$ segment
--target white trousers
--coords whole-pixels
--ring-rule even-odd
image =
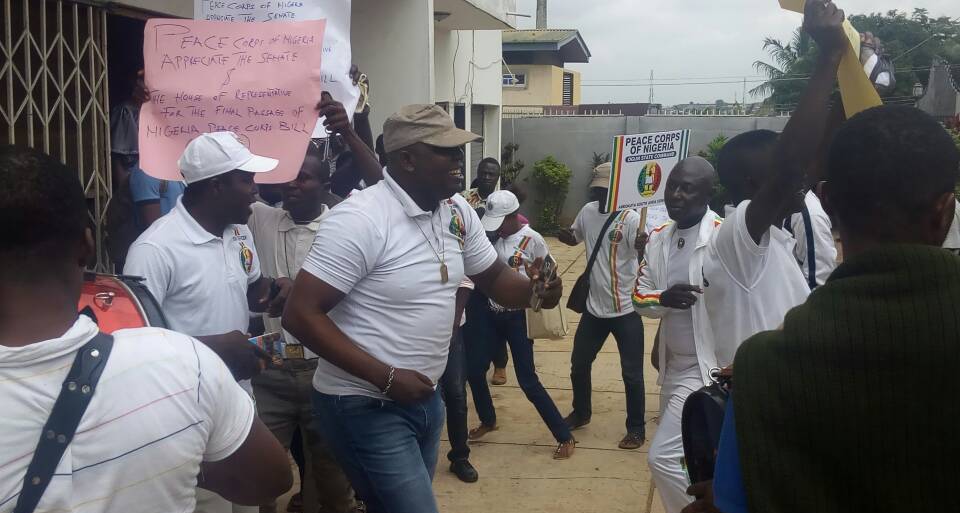
[[[684,402],[691,393],[703,387],[699,366],[695,357],[691,360],[686,358],[681,359],[673,355],[667,369],[661,389],[661,411],[659,425],[652,440],[648,455],[648,461],[654,483],[660,494],[666,513],[678,513],[694,499],[685,493],[689,485],[687,476],[681,464],[681,458],[684,456],[681,431],[681,419]]]
[[[196,491],[197,504],[194,513],[258,513],[260,509],[256,506],[246,506],[236,505],[231,503],[217,494],[208,490],[197,488]]]

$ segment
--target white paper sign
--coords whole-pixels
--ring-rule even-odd
[[[351,120],[359,100],[360,92],[353,84],[349,74],[352,63],[350,40],[351,12],[351,0],[194,0],[194,19],[239,22],[260,22],[279,21],[284,22],[327,19],[321,70],[321,88],[343,104]],[[313,134],[313,138],[324,138],[326,134],[321,120],[317,124]]]
[[[667,179],[678,162],[686,157],[689,149],[690,130],[677,130],[665,132],[618,136],[614,138],[612,165],[607,201],[608,211],[662,205],[664,201],[664,190]]]

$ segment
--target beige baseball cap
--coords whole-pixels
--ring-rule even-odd
[[[433,146],[444,148],[450,148],[462,146],[468,143],[483,140],[480,136],[456,127],[452,118],[441,107],[431,104],[415,104],[402,107],[398,112],[392,115],[384,122],[383,133],[384,149],[388,153],[407,147],[416,143],[423,143]]]
[[[590,183],[590,187],[609,188],[609,183],[612,167],[611,163],[607,162],[599,165],[594,170],[592,179]]]

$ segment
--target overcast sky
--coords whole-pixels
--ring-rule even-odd
[[[742,97],[742,77],[755,81],[760,80],[751,65],[757,59],[768,60],[762,49],[762,40],[767,35],[786,41],[801,21],[801,14],[780,10],[777,0],[560,0],[548,0],[548,28],[578,28],[592,54],[590,64],[572,64],[568,67],[582,71],[584,103],[647,102],[649,91],[646,85],[626,87],[596,87],[605,80],[623,82],[639,81],[648,82],[650,71],[654,71],[654,102],[669,105],[690,102],[710,102],[721,99],[731,102]],[[884,12],[894,8],[911,12],[914,7],[927,8],[932,16],[960,17],[960,0],[837,0],[838,5],[849,13]],[[535,15],[536,0],[517,0],[519,13]],[[690,85],[657,85],[666,83],[731,81],[738,83]],[[534,19],[518,18],[519,28],[534,28]],[[757,84],[748,82],[747,90]]]

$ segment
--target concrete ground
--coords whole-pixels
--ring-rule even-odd
[[[500,429],[471,444],[471,462],[480,473],[480,481],[472,484],[461,483],[450,471],[446,455],[450,447],[444,432],[434,486],[441,513],[665,513],[651,481],[646,459],[648,445],[657,427],[655,419],[659,413],[659,390],[656,371],[651,366],[649,357],[657,327],[656,321],[644,320],[647,443],[635,451],[620,450],[617,445],[625,433],[625,407],[623,385],[615,341],[611,336],[598,356],[593,369],[593,416],[589,425],[574,432],[579,444],[572,458],[565,461],[552,460],[555,441],[535,410],[518,387],[512,366],[508,366],[508,384],[491,388]],[[580,316],[566,309],[569,334],[563,341],[540,340],[535,345],[535,359],[540,379],[565,417],[571,410],[572,395],[569,375],[573,336]],[[552,238],[547,238],[562,275],[568,292],[585,267],[587,256],[583,246],[569,247]],[[479,424],[473,408],[471,395],[468,390],[469,428]],[[278,503],[284,507],[299,486],[298,482]]]
[[[472,444],[471,461],[481,475],[478,483],[464,484],[451,474],[445,456],[450,447],[444,434],[434,487],[441,511],[445,513],[566,513],[647,513],[664,511],[652,486],[646,459],[648,445],[656,429],[655,419],[659,412],[659,389],[656,385],[657,374],[648,361],[657,325],[655,321],[646,321],[644,334],[647,359],[645,372],[646,394],[647,445],[635,451],[619,450],[617,445],[624,434],[625,408],[623,385],[615,341],[610,337],[596,360],[593,371],[593,416],[590,424],[574,433],[579,443],[572,459],[557,462],[551,458],[555,445],[554,439],[518,386],[511,366],[507,386],[491,387],[500,429]],[[572,394],[569,376],[572,341],[580,316],[566,309],[569,334],[563,341],[540,340],[535,345],[535,359],[540,379],[565,417],[571,410]],[[585,268],[584,246],[568,247],[553,239],[547,239],[562,272],[572,265],[563,277],[567,292]],[[471,403],[469,424],[471,428],[479,424]]]

